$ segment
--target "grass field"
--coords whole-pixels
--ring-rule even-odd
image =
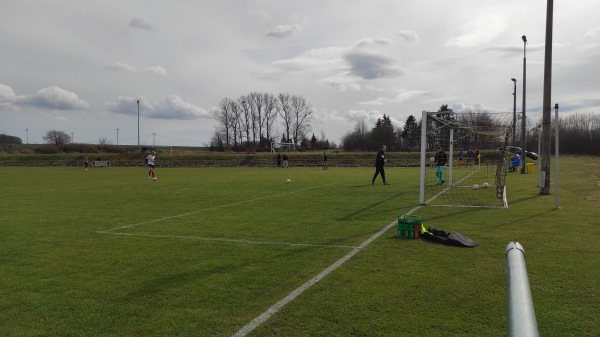
[[[555,195],[538,196],[537,175],[508,174],[508,209],[418,207],[418,168],[390,168],[386,170],[391,186],[369,185],[373,170],[369,168],[245,168],[157,169],[158,182],[149,181],[143,168],[0,168],[0,336],[232,336],[250,324],[248,336],[506,336],[506,299],[505,246],[515,240],[525,247],[529,277],[540,336],[599,336],[600,325],[600,158],[561,158],[560,209],[555,209]],[[475,249],[459,248],[394,236],[397,216],[411,212],[423,217],[425,225],[464,234],[480,243]],[[262,324],[251,325],[254,319],[276,304]]]

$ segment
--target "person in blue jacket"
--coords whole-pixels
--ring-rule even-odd
[[[519,154],[516,154],[511,160],[510,166],[509,167],[509,171],[514,172],[515,172],[520,165],[521,163],[521,159]]]

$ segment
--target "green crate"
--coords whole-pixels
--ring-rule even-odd
[[[398,237],[415,238],[420,238],[422,222],[421,216],[415,216],[403,215],[398,218],[397,235]]]

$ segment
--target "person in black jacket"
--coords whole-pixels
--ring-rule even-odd
[[[375,173],[372,179],[371,185],[374,185],[377,175],[380,174],[384,185],[391,185],[386,181],[384,167],[386,161],[385,154],[387,147],[383,144],[381,148],[378,152],[376,157],[375,166]]]

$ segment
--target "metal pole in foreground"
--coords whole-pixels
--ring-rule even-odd
[[[557,102],[555,105],[555,163],[555,176],[556,174],[555,181],[555,207],[559,209],[559,123],[558,112],[559,106]]]
[[[539,337],[539,334],[530,289],[525,262],[525,255],[524,248],[517,242],[512,242],[507,245],[505,252],[506,256],[507,286],[508,304],[508,337]]]

